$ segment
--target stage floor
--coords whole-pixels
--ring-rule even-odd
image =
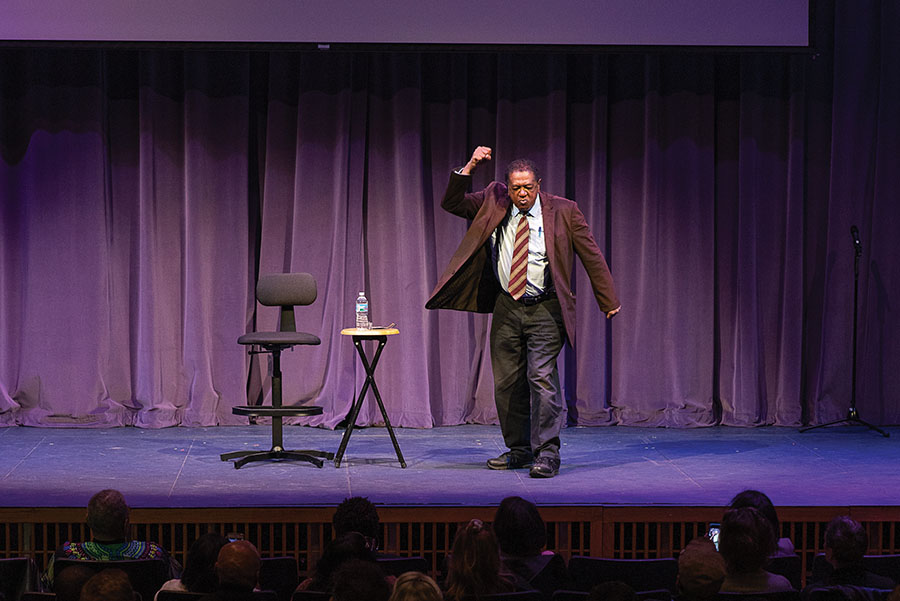
[[[354,431],[340,469],[327,462],[322,470],[304,462],[252,463],[238,470],[219,459],[220,453],[247,448],[269,448],[270,426],[258,425],[238,427],[144,429],[41,429],[20,427],[0,428],[0,507],[83,507],[94,492],[108,487],[123,491],[131,507],[330,506],[351,495],[365,495],[378,504],[401,506],[438,505],[496,505],[504,496],[519,495],[540,505],[725,505],[736,492],[749,487],[765,491],[777,506],[900,506],[900,427],[888,428],[890,439],[859,426],[821,429],[801,434],[795,428],[754,428],[651,429],[628,427],[568,428],[562,432],[562,468],[556,479],[531,479],[526,470],[494,471],[485,468],[485,461],[503,450],[499,427],[471,425],[425,429],[395,429],[408,467],[401,469],[385,428],[365,428]],[[286,446],[336,451],[343,432],[304,427],[285,427]]]

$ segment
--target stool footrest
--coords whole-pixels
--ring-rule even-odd
[[[232,413],[236,415],[263,417],[276,417],[305,416],[318,415],[323,413],[323,408],[320,406],[284,406],[280,407],[264,406],[248,406],[236,406],[232,408]]]

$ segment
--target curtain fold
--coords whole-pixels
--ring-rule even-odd
[[[235,340],[247,330],[277,328],[278,311],[255,303],[254,283],[259,274],[306,270],[318,280],[318,300],[296,311],[298,328],[318,334],[323,343],[283,354],[285,403],[319,403],[324,414],[294,421],[333,429],[344,419],[365,375],[351,341],[339,331],[353,324],[353,300],[364,289],[375,324],[397,323],[401,333],[388,339],[376,376],[392,424],[408,427],[496,422],[487,339],[491,316],[423,309],[426,299],[469,224],[439,208],[450,170],[463,164],[476,145],[492,146],[495,158],[473,177],[475,189],[502,177],[508,161],[525,155],[541,166],[544,190],[577,200],[612,270],[624,310],[609,323],[594,303],[583,267],[575,265],[579,347],[566,347],[559,360],[570,425],[709,426],[801,425],[844,417],[850,400],[853,264],[849,225],[858,225],[862,239],[857,396],[864,419],[896,424],[900,328],[895,311],[900,283],[893,238],[900,216],[894,197],[900,181],[899,43],[900,10],[892,2],[871,0],[856,4],[816,3],[817,54],[678,52],[621,53],[345,52],[0,48],[0,425],[189,427],[245,422],[230,413],[232,405],[269,401],[270,357],[248,354]],[[384,419],[370,399],[358,423],[379,425]]]
[[[720,174],[716,253],[719,263],[719,315],[721,350],[719,377],[723,424],[801,424],[801,389],[802,329],[796,326],[802,322],[803,299],[804,166],[803,141],[805,107],[803,71],[804,56],[785,61],[764,57],[741,58],[736,74],[738,91],[737,106],[724,108],[736,116],[739,125],[735,139],[725,141],[727,171]]]

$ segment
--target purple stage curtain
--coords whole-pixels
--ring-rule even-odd
[[[294,52],[31,47],[0,49],[0,425],[165,427],[247,423],[231,414],[233,405],[268,401],[270,360],[235,344],[242,332],[277,327],[277,309],[257,306],[253,292],[258,274],[307,270],[318,280],[318,301],[297,311],[298,328],[318,334],[323,344],[284,353],[284,402],[322,404],[325,414],[297,422],[334,428],[344,417],[365,376],[352,343],[340,330],[353,324],[353,300],[365,289],[375,324],[397,323],[402,334],[390,337],[376,375],[392,424],[411,427],[496,422],[487,344],[491,316],[423,309],[426,298],[469,225],[438,206],[450,172],[480,144],[494,147],[494,161],[475,174],[476,188],[501,178],[508,160],[527,155],[543,168],[543,189],[576,199],[610,263],[624,310],[609,323],[592,300],[584,269],[575,265],[579,348],[566,347],[559,359],[570,425],[684,426],[820,423],[845,416],[850,398],[853,259],[849,225],[858,224],[863,241],[860,283],[858,407],[870,422],[898,423],[900,329],[894,308],[900,289],[896,245],[900,159],[899,13],[894,2],[816,3],[817,54],[674,52],[632,53]],[[359,424],[383,422],[374,402],[366,403]]]

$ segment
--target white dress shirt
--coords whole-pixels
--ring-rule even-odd
[[[546,291],[550,285],[549,261],[546,252],[540,194],[527,214],[529,229],[529,241],[526,290],[524,296],[529,297],[538,296]],[[492,234],[491,239],[495,273],[503,290],[508,291],[509,278],[516,231],[522,212],[512,203],[510,212]]]

